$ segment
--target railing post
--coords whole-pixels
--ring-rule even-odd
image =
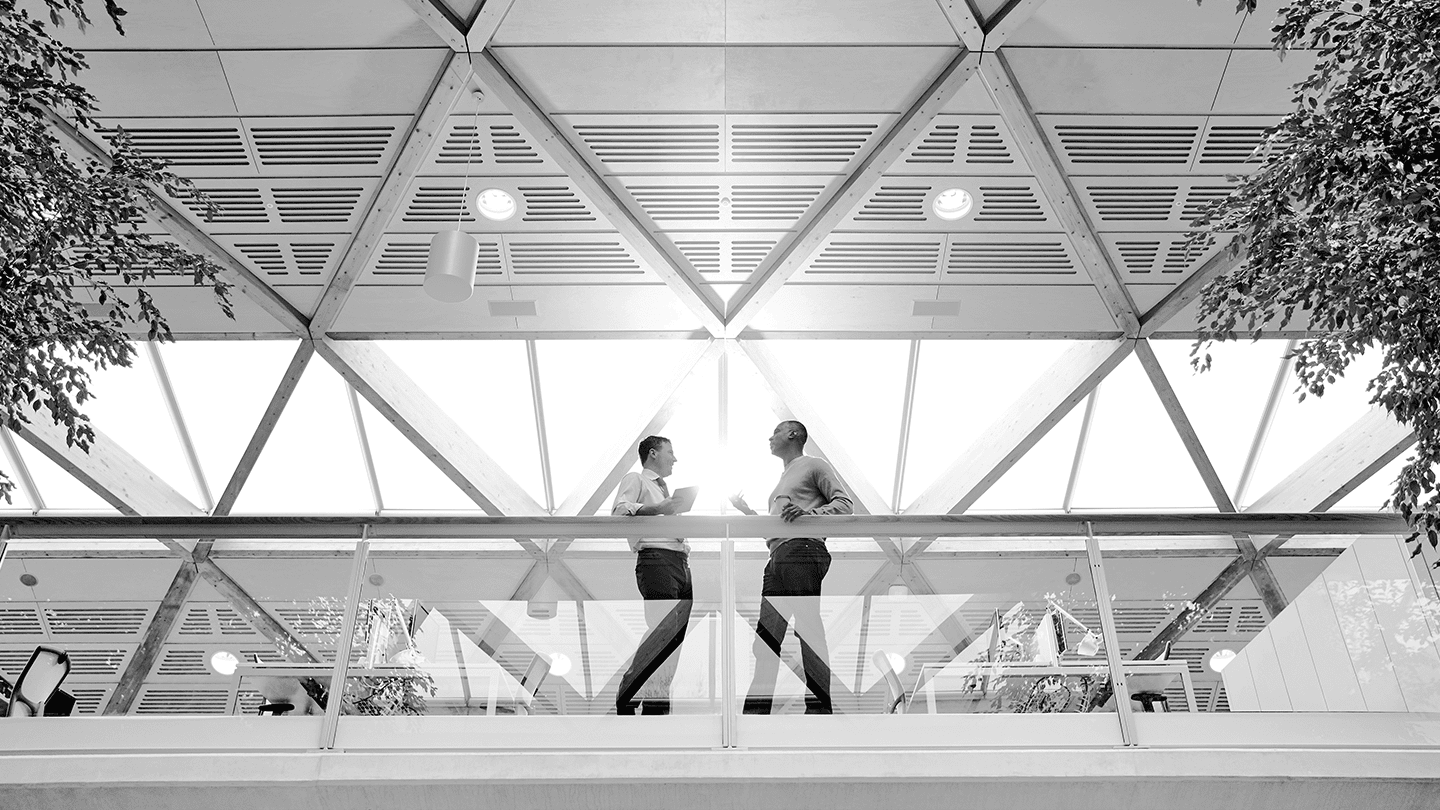
[[[721,548],[721,652],[722,682],[722,748],[734,748],[738,746],[736,707],[735,612],[735,548],[727,522],[726,535]]]
[[[347,677],[350,653],[354,638],[362,583],[368,558],[370,525],[366,523],[362,528],[362,535],[355,548],[350,579],[346,590],[342,627],[335,654],[335,661],[321,733],[320,749],[333,749],[338,731],[338,723],[343,701],[343,693]]]
[[[1111,600],[1099,545],[1093,531],[1093,523],[1086,521],[1086,549],[1097,599],[1108,664],[1110,670],[1123,744],[1127,746],[1137,745],[1135,723],[1128,691]]]

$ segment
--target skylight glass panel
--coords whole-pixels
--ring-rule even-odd
[[[383,341],[378,344],[422,390],[540,505],[545,503],[544,487],[526,347],[524,341],[500,340],[471,341]],[[557,501],[564,496],[557,491]]]
[[[938,340],[921,342],[903,490],[901,500],[903,504],[916,498],[1012,408],[1018,398],[1074,343],[1066,341],[1041,341]]]
[[[724,459],[719,440],[718,363],[717,359],[709,359],[697,367],[681,388],[679,406],[668,423],[659,429],[659,434],[671,439],[677,458],[673,474],[667,481],[671,492],[683,486],[700,486],[701,490],[692,513],[718,514],[729,493],[725,484]],[[629,455],[634,461],[633,469],[639,469],[638,453],[632,448]],[[602,505],[599,513],[607,514],[613,497]]]
[[[1137,356],[1130,355],[1101,383],[1072,502],[1073,509],[1154,509],[1213,510],[1217,509]]]
[[[973,504],[968,512],[1001,512],[1058,511],[1062,508],[1065,491],[1073,461],[1084,408],[1082,403],[1074,408]]]
[[[241,492],[233,511],[237,513],[365,513],[375,511],[343,380],[328,364],[317,358],[309,364]]]
[[[90,417],[92,426],[112,439],[153,473],[198,507],[203,505],[161,392],[150,356],[143,344],[132,344],[135,350],[131,367],[110,366],[104,369],[92,369],[90,390],[95,396],[80,407]]]
[[[20,483],[19,477],[6,452],[0,452],[0,471],[9,481],[12,487],[8,501],[0,498],[0,510],[29,512],[33,510],[34,506],[27,496]],[[0,439],[9,438],[14,444],[23,441],[7,432],[7,436]]]
[[[729,360],[728,438],[724,467],[727,493],[740,492],[752,507],[763,513],[767,510],[768,497],[783,470],[780,460],[769,453],[768,438],[780,420],[773,407],[773,398],[751,361],[740,351],[733,351]]]
[[[479,506],[472,500],[391,423],[361,397],[359,403],[368,443],[376,470],[384,510],[480,510]]]
[[[28,469],[47,510],[74,510],[113,513],[117,511],[87,486],[71,475],[25,440],[17,436],[15,442],[24,463]]]
[[[1322,397],[1307,395],[1303,403],[1298,400],[1297,381],[1293,375],[1287,379],[1275,420],[1259,459],[1254,477],[1244,499],[1247,504],[1261,497],[1367,412],[1370,408],[1367,385],[1378,371],[1381,359],[1379,351],[1372,350],[1356,360],[1344,376],[1328,387]]]
[[[1373,474],[1351,492],[1331,507],[1329,511],[1378,511],[1393,496],[1394,486],[1401,470],[1414,456],[1413,449],[1406,451]]]
[[[909,352],[909,341],[796,340],[792,341],[766,341],[766,346],[814,411],[887,504],[893,488]]]
[[[591,467],[598,463],[615,461],[606,457],[623,438],[631,439],[653,414],[660,395],[671,387],[703,345],[698,341],[627,340],[537,341],[537,352],[555,499],[562,504]]]
[[[1272,385],[1288,340],[1234,341],[1215,344],[1206,349],[1212,360],[1211,370],[1197,373],[1191,365],[1190,353],[1193,340],[1151,340],[1150,344],[1220,478],[1232,495],[1236,490]]]
[[[296,341],[188,341],[163,344],[161,351],[183,417],[213,497],[221,496],[252,437],[297,348]],[[311,364],[324,364],[317,356]]]

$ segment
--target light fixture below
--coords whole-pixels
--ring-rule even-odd
[[[1218,673],[1219,673],[1237,657],[1237,653],[1229,649],[1219,649],[1209,657],[1209,668]]]
[[[487,188],[479,192],[475,199],[475,206],[480,215],[492,221],[502,221],[510,219],[517,211],[516,201],[512,195],[502,189],[494,188]]]
[[[456,230],[437,233],[431,240],[423,288],[431,298],[446,303],[459,303],[471,298],[479,252],[478,242],[469,234]]]
[[[936,216],[944,220],[951,221],[958,220],[969,214],[973,207],[973,198],[970,193],[960,188],[950,188],[939,193],[932,202],[932,209]]]
[[[228,676],[234,674],[239,664],[239,659],[231,652],[225,650],[221,650],[214,653],[210,658],[209,662],[212,669],[218,674]]]
[[[550,655],[551,663],[550,674],[562,677],[570,672],[573,664],[570,658],[563,653],[556,652]]]

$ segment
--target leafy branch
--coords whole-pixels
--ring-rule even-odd
[[[67,443],[87,451],[95,434],[82,408],[91,397],[90,370],[131,365],[135,352],[129,337],[141,331],[151,340],[171,340],[171,330],[146,284],[163,276],[189,279],[192,284],[211,288],[221,309],[231,318],[230,288],[217,264],[142,230],[155,190],[185,199],[213,214],[215,209],[188,181],[171,173],[164,161],[142,154],[121,129],[109,134],[112,160],[73,159],[51,130],[56,123],[97,131],[97,100],[76,79],[87,68],[83,55],[53,38],[44,23],[10,0],[0,0],[0,425],[16,431],[33,418],[48,418],[65,427]],[[81,0],[43,0],[50,25],[58,28],[70,19],[83,30],[91,23]],[[105,0],[106,15],[121,35],[123,10],[112,0]],[[11,501],[14,483],[0,472],[0,495]]]
[[[1416,538],[1440,541],[1440,494],[1434,473],[1440,462],[1440,5],[1428,0],[1349,1],[1295,0],[1278,12],[1273,42],[1280,53],[1298,49],[1314,52],[1313,72],[1294,87],[1294,111],[1268,131],[1256,155],[1259,171],[1241,179],[1229,197],[1215,202],[1197,221],[1197,239],[1219,236],[1231,240],[1228,249],[1246,254],[1239,268],[1207,285],[1199,302],[1203,335],[1194,352],[1198,368],[1209,363],[1202,353],[1208,342],[1284,329],[1292,324],[1320,334],[1298,344],[1295,368],[1302,391],[1319,396],[1366,350],[1380,351],[1383,366],[1367,387],[1372,400],[1416,433],[1415,454],[1399,473],[1390,502],[1410,524]]]

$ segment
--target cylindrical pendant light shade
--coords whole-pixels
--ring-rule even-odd
[[[458,303],[467,300],[472,295],[478,257],[478,242],[468,234],[457,230],[437,233],[431,240],[423,288],[430,297],[445,303]]]

